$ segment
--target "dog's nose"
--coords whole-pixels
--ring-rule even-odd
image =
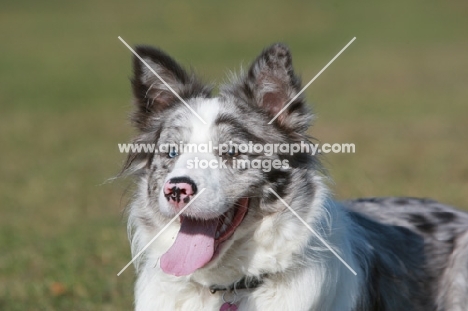
[[[190,202],[191,198],[197,193],[197,189],[196,185],[194,181],[188,177],[175,177],[177,178],[172,178],[165,183],[163,191],[164,191],[164,195],[170,204],[179,209],[183,207]]]

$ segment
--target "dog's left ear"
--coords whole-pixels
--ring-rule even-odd
[[[291,54],[287,46],[280,43],[276,43],[264,50],[252,64],[246,76],[240,81],[240,85],[234,86],[237,88],[236,93],[240,91],[246,100],[250,101],[253,99],[256,105],[266,112],[270,118],[274,117],[288,104],[287,108],[273,121],[278,125],[300,133],[305,132],[308,128],[312,116],[305,102],[304,98],[300,96],[290,103],[291,100],[297,95],[301,88],[301,82],[299,77],[294,73]]]
[[[211,87],[201,83],[194,73],[187,71],[166,53],[159,49],[148,46],[136,46],[136,53],[143,59],[144,63],[138,58],[134,56],[133,60],[134,76],[132,79],[132,84],[136,109],[132,119],[135,126],[143,131],[150,126],[150,120],[164,110],[169,108],[174,105],[180,104],[179,95],[183,100],[195,97],[210,97]]]

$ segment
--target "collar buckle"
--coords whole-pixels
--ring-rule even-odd
[[[245,276],[240,280],[226,287],[223,286],[213,285],[209,287],[211,294],[214,294],[219,291],[224,291],[231,292],[242,289],[254,289],[258,287],[263,284],[264,280],[264,278],[268,275],[264,274],[263,274],[259,277],[249,278]]]

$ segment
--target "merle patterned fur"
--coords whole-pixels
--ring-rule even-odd
[[[190,217],[212,217],[228,210],[241,197],[250,197],[249,212],[217,258],[188,277],[178,278],[164,274],[159,268],[159,258],[171,244],[180,225],[176,223],[157,239],[136,263],[138,277],[135,292],[137,310],[219,310],[223,296],[210,294],[209,287],[215,285],[229,287],[238,280],[267,276],[256,289],[239,291],[238,302],[239,310],[401,311],[457,311],[468,310],[468,215],[451,207],[429,200],[406,198],[380,198],[335,202],[326,187],[323,169],[318,158],[309,154],[275,154],[270,157],[251,154],[238,155],[244,159],[288,159],[291,167],[267,172],[257,169],[230,169],[208,172],[183,172],[179,160],[163,154],[130,153],[122,171],[136,176],[137,189],[129,208],[129,231],[133,254],[137,254],[171,218],[171,212],[160,198],[163,183],[178,170],[190,175],[199,189],[206,188],[205,197],[201,196],[187,212]],[[136,51],[193,109],[209,120],[209,129],[204,128],[194,116],[160,80],[138,60],[134,58],[134,76],[132,80],[135,109],[132,120],[139,132],[133,143],[176,143],[205,137],[217,144],[232,140],[238,143],[291,143],[311,140],[306,133],[313,118],[303,96],[299,96],[270,126],[266,123],[300,91],[301,83],[293,69],[291,54],[284,44],[275,44],[263,51],[246,72],[233,77],[228,84],[221,86],[217,96],[192,73],[188,72],[161,50],[145,46],[138,47]],[[356,270],[357,276],[353,276],[293,214],[269,190],[274,190]],[[222,155],[231,162],[230,156]]]

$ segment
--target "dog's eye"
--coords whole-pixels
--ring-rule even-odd
[[[169,151],[168,156],[170,158],[174,158],[174,157],[178,156],[178,152],[175,150],[173,149]]]
[[[237,157],[239,154],[239,150],[238,152],[237,148],[230,148],[228,152],[227,153],[228,156],[231,157]]]

